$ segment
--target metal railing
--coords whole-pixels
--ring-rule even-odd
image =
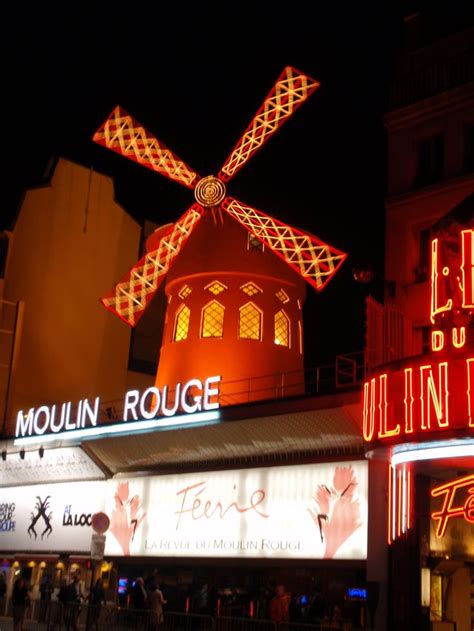
[[[267,619],[261,619],[225,616],[216,616],[175,612],[165,612],[160,622],[150,610],[137,610],[121,607],[113,604],[100,606],[91,606],[79,603],[71,603],[63,604],[58,601],[50,601],[43,612],[38,605],[41,601],[33,601],[26,613],[24,627],[24,631],[326,631],[338,629],[342,631],[362,631],[359,627],[352,625],[350,621],[343,619],[337,622],[323,621],[315,623],[289,622],[278,623]],[[11,631],[14,623],[11,618],[0,618],[0,631]],[[371,631],[368,626],[363,631]]]

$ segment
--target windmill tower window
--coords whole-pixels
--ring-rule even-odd
[[[207,290],[213,294],[218,295],[227,289],[227,286],[226,286],[218,281],[213,281],[212,283],[208,284],[205,288],[205,290]]]
[[[184,285],[181,289],[178,294],[180,298],[184,300],[187,297],[192,293],[192,289],[187,285]]]
[[[187,339],[189,327],[190,315],[190,309],[186,305],[182,305],[176,313],[175,324],[173,338],[175,342]]]
[[[275,314],[274,319],[274,343],[277,345],[288,347],[290,346],[290,323],[289,319],[284,310],[280,310]]]
[[[252,233],[248,233],[247,238],[247,250],[250,251],[259,251],[263,252],[265,247],[263,243],[253,234]]]
[[[261,340],[262,321],[262,313],[254,303],[250,302],[239,308],[239,339],[251,339],[259,341]]]
[[[263,293],[263,290],[252,282],[248,282],[240,287],[240,288],[243,292],[249,296],[252,296],[258,293]]]
[[[223,338],[224,313],[224,306],[216,301],[212,301],[203,308],[201,322],[201,338]]]
[[[289,297],[286,292],[282,289],[281,289],[275,294],[278,299],[284,304],[290,301]]]

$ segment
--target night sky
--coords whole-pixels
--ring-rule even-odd
[[[362,349],[364,300],[370,288],[353,282],[352,267],[370,263],[383,276],[384,203],[386,166],[383,114],[387,107],[388,85],[400,39],[401,19],[408,7],[390,3],[343,3],[289,2],[284,14],[276,2],[234,3],[182,2],[172,7],[156,2],[153,13],[139,4],[80,11],[18,7],[5,31],[3,103],[6,107],[7,163],[2,228],[12,225],[23,186],[38,183],[50,155],[62,155],[114,176],[118,199],[134,217],[164,223],[177,219],[193,200],[191,191],[94,144],[90,138],[116,104],[120,104],[203,176],[217,172],[285,65],[292,65],[322,82],[320,88],[229,184],[229,193],[276,218],[310,231],[351,254],[346,264],[321,295],[309,288],[305,314],[307,365],[316,364],[341,352]],[[381,281],[371,288],[380,293]]]

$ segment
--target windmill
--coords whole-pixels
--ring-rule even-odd
[[[344,253],[313,235],[289,226],[227,194],[227,184],[255,153],[318,87],[319,83],[290,66],[286,67],[217,175],[209,175],[202,178],[120,107],[116,107],[94,136],[94,141],[193,190],[195,199],[191,206],[175,223],[160,229],[147,244],[148,251],[116,285],[102,301],[105,306],[132,327],[137,324],[160,285],[176,262],[188,251],[185,246],[196,232],[204,217],[210,217],[231,218],[247,231],[254,242],[263,244],[266,249],[277,256],[292,270],[318,291],[322,290],[333,276],[346,257]],[[184,341],[188,335],[176,338],[176,333],[170,333],[174,341]],[[223,336],[206,335],[201,323],[200,338]],[[184,290],[178,293],[181,301],[187,297]],[[281,267],[274,277],[284,277]],[[171,330],[176,331],[177,314]],[[262,291],[258,284],[252,284],[256,291]],[[255,321],[256,311],[249,314]],[[278,345],[278,338],[274,336],[273,342]],[[301,299],[297,299],[301,311]],[[236,263],[234,274],[239,270]],[[219,281],[221,287],[229,288]]]

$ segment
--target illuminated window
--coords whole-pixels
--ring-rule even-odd
[[[175,325],[174,330],[173,341],[179,341],[187,339],[189,327],[190,313],[190,309],[186,305],[182,305],[176,313]]]
[[[285,312],[281,310],[275,314],[274,319],[274,343],[278,345],[283,346],[289,347],[290,342],[289,319]]]
[[[247,250],[252,251],[259,251],[263,252],[264,250],[264,245],[254,234],[249,232],[248,234],[247,243]]]
[[[217,295],[221,293],[228,288],[223,284],[218,281],[214,281],[205,287],[205,289],[211,292],[212,294]]]
[[[178,295],[183,300],[191,294],[192,290],[188,285],[184,285],[181,289]]]
[[[220,338],[223,336],[224,308],[218,301],[213,301],[205,306],[202,311],[201,334],[201,338]]]
[[[280,289],[275,295],[281,302],[285,304],[286,303],[289,301],[289,298],[285,291],[282,289]]]
[[[239,309],[239,339],[248,339],[259,340],[261,339],[262,317],[261,311],[250,301]]]
[[[258,293],[262,293],[262,289],[257,286],[253,283],[252,282],[248,282],[240,287],[240,288],[243,292],[249,296],[252,296]]]

